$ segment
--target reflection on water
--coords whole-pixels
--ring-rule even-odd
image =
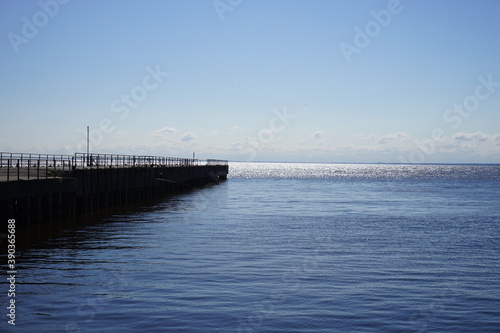
[[[172,212],[183,212],[186,208],[184,205],[185,201],[183,198],[204,189],[197,188],[192,190],[188,190],[175,194],[164,195],[152,198],[144,199],[130,204],[126,206],[116,207],[112,207],[86,215],[82,215],[46,222],[42,224],[36,224],[17,230],[20,234],[16,241],[16,248],[21,249],[39,247],[55,246],[58,247],[67,243],[70,244],[74,242],[84,242],[88,240],[84,237],[90,237],[95,241],[100,238],[105,246],[107,246],[106,237],[113,237],[108,231],[106,224],[115,222],[117,218],[126,217],[132,214],[136,214],[152,212],[163,210],[168,210]],[[138,218],[134,221],[130,221],[130,223],[141,222],[145,222],[144,218]],[[92,229],[99,228],[95,233],[87,233]],[[204,187],[209,189],[214,184],[210,184]],[[2,239],[3,243],[7,240]]]

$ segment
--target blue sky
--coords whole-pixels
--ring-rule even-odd
[[[91,128],[91,151],[98,152],[189,157],[195,151],[198,158],[220,158],[243,161],[397,162],[500,163],[500,2],[493,0],[393,0],[387,1],[369,0],[208,0],[144,1],[51,0],[29,1],[0,0],[0,113],[0,151],[48,153],[72,153],[85,150],[86,126]]]

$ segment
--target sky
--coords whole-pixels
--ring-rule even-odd
[[[44,0],[34,1],[0,0],[0,152],[15,152],[71,154],[86,151],[88,129],[91,152],[181,157],[216,158],[239,161],[438,163],[500,163],[500,1],[494,0],[160,0],[129,1],[125,0]]]

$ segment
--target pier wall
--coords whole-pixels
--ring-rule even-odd
[[[209,183],[216,183],[227,178],[228,170],[228,165],[208,165],[184,165],[180,166],[164,165],[121,167],[112,166],[97,168],[83,168],[67,171],[60,177],[41,179],[26,179],[10,181],[0,181],[0,220],[5,226],[8,219],[16,219],[16,225],[27,226],[49,222],[54,219],[81,214],[85,214],[115,206],[125,205],[134,201],[163,194],[173,193],[192,188],[201,187]]]

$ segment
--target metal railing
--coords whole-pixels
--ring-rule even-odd
[[[206,165],[221,166],[227,166],[228,164],[228,160],[209,159],[208,159],[206,161]]]
[[[25,179],[40,179],[52,177],[56,177],[56,175],[62,176],[66,175],[72,169],[73,161],[73,155],[67,155],[41,154],[19,153],[10,153],[0,152],[0,181],[5,181]]]
[[[96,154],[76,153],[72,155],[39,154],[21,153],[12,153],[0,152],[0,181],[39,179],[43,179],[61,177],[71,177],[71,172],[76,169],[144,167],[183,167],[209,165],[212,166],[224,166],[228,165],[228,161],[211,159],[205,160],[181,158],[169,157],[109,154]]]
[[[200,165],[198,160],[194,159],[178,158],[169,157],[149,156],[126,155],[108,154],[95,154],[75,153],[75,166],[81,168],[98,168],[121,167],[158,167],[189,166]]]

